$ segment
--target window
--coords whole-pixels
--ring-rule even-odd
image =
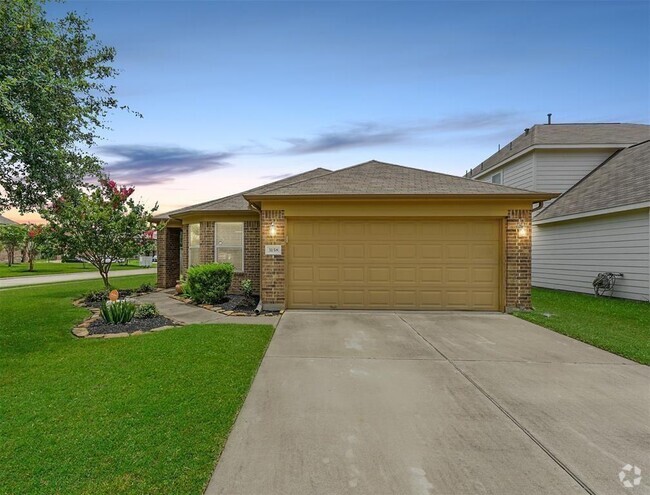
[[[492,175],[491,180],[492,183],[497,184],[502,184],[502,174],[500,171],[499,173]]]
[[[188,246],[188,264],[191,268],[191,266],[196,265],[200,263],[200,224],[190,224],[188,228],[189,233]]]
[[[241,222],[217,222],[215,225],[215,260],[220,263],[231,263],[234,267],[236,272],[244,272],[244,224]]]

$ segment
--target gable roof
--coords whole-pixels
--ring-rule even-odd
[[[186,215],[191,213],[200,212],[248,212],[252,209],[249,203],[243,195],[249,193],[256,193],[263,192],[269,189],[330,173],[332,171],[322,168],[317,168],[312,170],[254,188],[244,192],[193,205],[154,216],[154,220],[165,220],[173,217]]]
[[[536,146],[550,146],[564,145],[568,147],[583,145],[594,145],[601,146],[610,145],[623,148],[650,139],[650,126],[642,124],[604,123],[582,123],[580,124],[555,124],[535,125],[516,138],[510,143],[502,148],[469,172],[466,177],[473,177],[497,166],[506,160],[518,154]]]
[[[641,203],[650,202],[650,141],[646,141],[618,152],[604,162],[536,216],[536,221]]]
[[[419,196],[440,197],[479,195],[548,199],[557,195],[525,190],[418,169],[373,160],[313,178],[261,191],[251,192],[244,194],[246,199],[268,199],[274,197],[320,197],[325,196],[338,197],[353,196],[357,197],[372,196]]]
[[[1,215],[0,216],[0,225],[18,225],[18,223],[5,217]]]

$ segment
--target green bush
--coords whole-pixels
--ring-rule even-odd
[[[252,299],[253,297],[253,284],[251,280],[250,279],[246,279],[241,281],[241,289],[244,296],[248,299]]]
[[[155,289],[154,285],[153,285],[149,283],[142,283],[136,290],[137,293],[149,293],[154,291]]]
[[[130,322],[133,318],[136,311],[136,306],[133,302],[120,300],[114,302],[108,301],[103,301],[100,310],[100,314],[106,323],[113,324],[124,324]]]
[[[135,318],[145,319],[146,318],[151,318],[155,317],[159,315],[159,313],[154,303],[144,303],[136,307]]]
[[[84,294],[83,298],[84,302],[88,304],[93,303],[106,301],[108,298],[109,290],[104,289],[104,290],[91,291]]]
[[[187,282],[184,289],[194,303],[201,304],[212,304],[217,303],[223,300],[231,284],[234,271],[233,265],[228,263],[212,263],[214,264],[197,265],[189,268],[187,275]]]

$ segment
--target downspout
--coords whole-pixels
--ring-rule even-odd
[[[263,306],[261,285],[262,283],[262,265],[263,261],[262,256],[262,234],[261,213],[261,209],[249,201],[249,205],[258,212],[259,216],[260,234],[260,254],[259,252],[260,260],[260,273],[258,274],[259,278],[260,287],[259,288],[260,296],[258,304],[253,312],[258,316],[262,311]]]

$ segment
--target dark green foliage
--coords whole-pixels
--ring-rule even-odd
[[[154,291],[156,287],[152,284],[148,283],[143,283],[143,284],[139,286],[136,290],[137,293],[149,293]]]
[[[228,263],[212,263],[214,264],[197,265],[190,268],[187,275],[187,282],[185,285],[185,291],[193,301],[198,304],[213,304],[222,301],[225,297],[227,292],[231,286],[234,269],[233,265]]]
[[[83,296],[83,300],[86,304],[90,304],[100,302],[107,301],[109,292],[108,288],[103,290],[99,290],[91,291],[87,293]]]
[[[122,324],[130,322],[133,318],[136,311],[136,307],[135,303],[129,301],[119,300],[114,302],[108,301],[103,302],[100,309],[100,313],[105,322],[111,324]]]
[[[156,307],[155,303],[144,303],[137,306],[134,317],[142,319],[148,318],[152,318],[159,315],[159,312]]]
[[[48,18],[42,0],[1,0],[0,8],[0,210],[12,205],[23,211],[38,209],[61,195],[67,196],[89,176],[100,171],[101,161],[87,150],[96,142],[103,129],[107,129],[106,120],[109,112],[121,107],[116,99],[113,83],[119,71],[112,66],[115,54],[114,48],[100,44],[91,30],[90,21],[71,11],[60,19]]]
[[[241,282],[241,287],[243,295],[248,299],[252,300],[253,298],[253,285],[251,280],[250,279],[246,279]]]

